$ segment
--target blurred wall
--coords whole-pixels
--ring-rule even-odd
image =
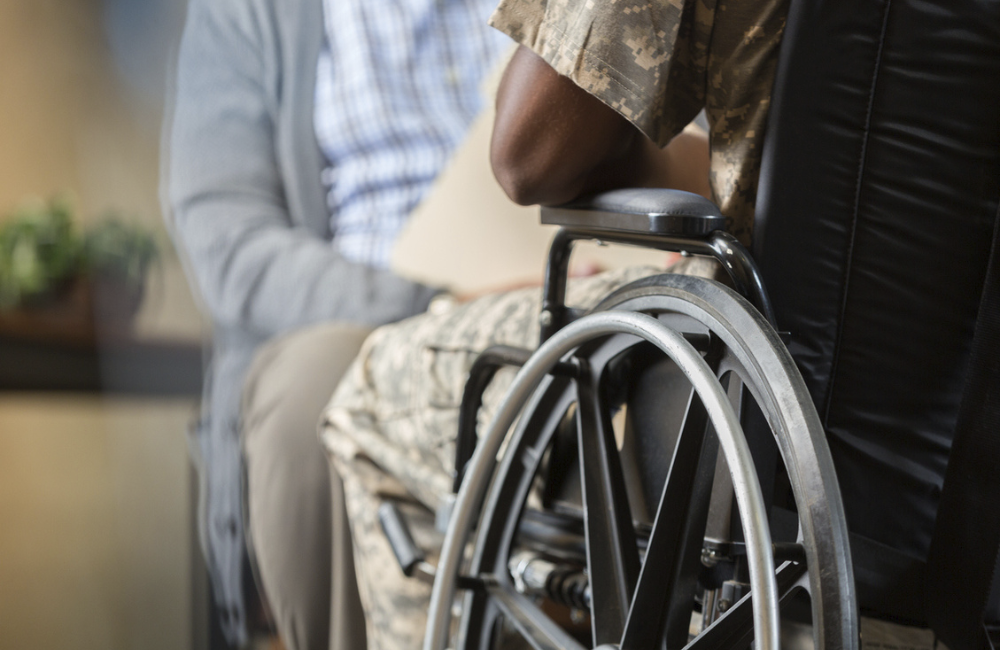
[[[0,396],[0,647],[5,649],[58,650],[175,650],[194,647],[192,563],[194,559],[189,466],[183,434],[191,413],[190,403],[154,400],[107,400],[85,396],[55,398],[40,396]]]
[[[70,192],[82,220],[92,219],[108,208],[118,209],[156,231],[164,249],[163,264],[152,275],[137,326],[140,336],[199,338],[204,328],[163,225],[158,197],[160,134],[163,94],[170,54],[183,18],[184,0],[0,0],[0,220],[24,199],[31,196],[47,198],[61,192]]]
[[[95,395],[0,394],[0,648],[79,650],[176,649],[199,645],[192,630],[198,610],[191,602],[195,587],[191,476],[184,432],[196,409],[196,399],[114,399]],[[155,230],[165,249],[161,269],[153,274],[137,327],[138,336],[197,341],[204,329],[162,224],[158,199],[160,121],[168,55],[184,13],[184,0],[0,0],[0,219],[27,196],[49,197],[68,190],[82,218],[91,218],[107,208],[117,208]]]

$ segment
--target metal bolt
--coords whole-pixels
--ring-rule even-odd
[[[717,608],[719,612],[725,613],[731,606],[731,603],[728,599],[723,599],[718,602]]]
[[[544,327],[551,325],[553,321],[553,317],[552,313],[548,310],[543,310],[539,317],[539,323]]]
[[[700,560],[703,565],[709,568],[714,567],[722,558],[722,556],[717,549],[711,548],[703,548],[702,551]]]
[[[686,250],[681,250],[680,253],[682,257],[690,257],[691,255],[691,253],[690,252]]]

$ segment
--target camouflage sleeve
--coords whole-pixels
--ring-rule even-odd
[[[711,156],[710,161],[710,181],[715,199],[727,220],[727,229],[746,245],[750,245],[754,218],[763,142],[778,54],[787,16],[788,0],[719,0],[712,10],[714,14],[710,56],[706,75],[706,110],[710,127]],[[709,0],[697,0],[701,5]]]
[[[703,0],[502,0],[489,23],[540,56],[557,71],[620,113],[659,145],[664,146],[694,118],[705,102],[705,73],[712,27],[712,11],[703,11]]]
[[[502,0],[490,23],[539,55],[555,69],[622,114],[662,147],[705,107],[710,125],[711,159],[710,181],[714,199],[728,219],[727,228],[745,244],[750,244],[763,139],[777,59],[789,1],[783,0]]]

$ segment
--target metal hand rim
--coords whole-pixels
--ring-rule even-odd
[[[442,550],[432,593],[423,650],[444,650],[447,639],[456,577],[460,568],[463,550],[486,493],[497,454],[511,426],[528,398],[557,361],[580,345],[598,336],[623,333],[635,335],[655,345],[671,358],[687,377],[699,395],[717,434],[731,473],[747,546],[752,597],[758,605],[753,608],[754,626],[756,631],[755,646],[761,650],[779,650],[778,592],[766,510],[752,458],[737,417],[714,373],[696,350],[681,335],[650,316],[638,313],[613,311],[589,315],[565,327],[544,343],[518,373],[503,400],[492,423],[476,449],[458,495]]]

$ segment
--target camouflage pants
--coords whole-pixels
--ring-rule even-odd
[[[485,297],[443,314],[427,314],[376,330],[368,339],[334,395],[324,417],[323,442],[343,478],[348,514],[351,522],[359,589],[365,612],[369,648],[380,650],[419,648],[422,644],[431,586],[403,576],[377,521],[377,508],[386,497],[400,501],[417,543],[433,562],[443,536],[435,530],[432,514],[450,494],[458,411],[468,371],[479,352],[495,343],[534,348],[538,337],[537,315],[540,311],[540,292],[536,289]],[[863,650],[942,650],[931,631],[862,617]],[[651,268],[621,270],[570,283],[567,303],[576,306],[591,306],[619,286],[657,271]],[[480,416],[480,432],[513,378],[514,372],[502,369],[487,390]],[[782,647],[812,648],[812,640],[809,626],[784,626]],[[709,278],[714,264],[702,259],[689,259],[670,270]]]
[[[415,501],[425,507],[413,530],[418,545],[438,549],[441,535],[434,531],[432,514],[451,493],[454,447],[460,402],[468,372],[477,355],[486,348],[498,344],[535,348],[539,334],[540,290],[530,289],[484,297],[442,314],[426,314],[374,331],[338,388],[326,412],[322,438],[342,477],[354,541],[359,589],[366,613],[369,648],[379,650],[421,647],[431,586],[403,576],[378,523],[376,510],[385,497]],[[649,267],[624,269],[569,283],[567,304],[589,308],[619,286],[658,271]],[[514,375],[513,369],[501,370],[486,391],[479,421],[481,432]],[[708,275],[713,264],[704,260],[684,260],[685,272]]]

